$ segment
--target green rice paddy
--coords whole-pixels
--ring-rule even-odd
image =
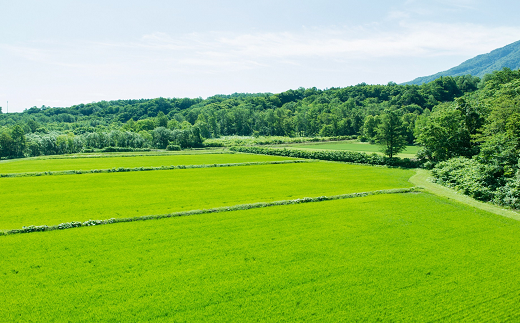
[[[416,192],[380,195],[216,213],[52,231],[0,236],[0,322],[255,322],[259,321],[280,322],[311,321],[322,322],[445,322],[520,322],[520,275],[520,222],[428,193]],[[166,213],[235,205],[409,187],[414,186],[408,180],[416,171],[326,162],[297,164],[270,164],[250,166],[28,177],[0,178],[0,229],[20,228],[24,226]],[[218,155],[193,155],[180,162],[178,156],[163,156],[61,159],[44,166],[36,160],[12,161],[1,165],[18,164],[16,172],[42,171],[39,167],[53,167],[57,170],[74,169],[82,162],[84,169],[172,165],[183,162],[190,165],[222,163],[279,160],[283,158],[240,154]]]
[[[520,312],[517,305],[520,300],[518,269],[520,265],[520,223],[424,193],[369,196],[362,198],[287,206],[85,228],[1,237],[0,275],[2,279],[0,298],[1,321],[62,321],[127,322],[146,321],[169,322],[224,321],[228,322],[273,321],[283,322],[306,321],[332,322],[345,321],[383,322],[412,321],[416,322],[453,321],[481,322],[486,321],[514,322],[520,320]]]
[[[296,148],[312,149],[337,150],[344,150],[361,152],[370,153],[378,153],[382,154],[380,151],[381,149],[379,145],[360,142],[358,141],[338,141],[336,142],[320,142],[316,143],[294,144],[290,145],[291,147]],[[408,158],[414,158],[420,148],[417,146],[407,146],[404,151],[397,155],[397,157]]]
[[[66,158],[51,158],[19,159],[0,162],[0,173],[16,173],[79,170],[108,169],[123,167],[125,168],[146,167],[156,167],[174,165],[191,165],[259,162],[290,160],[294,159],[275,156],[240,154],[189,154],[187,155],[171,155],[126,157],[118,156],[110,156],[102,158],[98,157],[81,157],[81,156]]]
[[[413,186],[407,179],[413,174],[412,170],[393,169],[326,162],[316,162],[303,164],[286,164],[236,167],[189,169],[143,172],[90,174],[55,176],[0,178],[0,210],[4,210],[0,216],[0,229],[15,229],[31,225],[55,225],[63,222],[82,221],[169,213],[188,210],[209,208],[259,202],[266,202],[307,197],[342,194]]]

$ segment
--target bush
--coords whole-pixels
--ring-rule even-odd
[[[500,179],[495,176],[497,171],[493,166],[479,163],[477,160],[463,157],[457,157],[437,164],[432,170],[432,174],[438,183],[457,190],[476,199],[484,201],[492,201],[495,197],[496,189],[501,186]]]
[[[170,144],[167,146],[167,150],[170,151],[180,151],[181,149],[180,145]]]
[[[515,209],[520,209],[520,170],[517,170],[515,176],[506,180],[506,184],[498,188],[495,194],[495,198],[494,198],[493,202],[497,204],[508,206]]]
[[[150,149],[148,148],[139,148],[121,147],[106,147],[101,150],[103,152],[131,152],[146,151],[150,151]]]

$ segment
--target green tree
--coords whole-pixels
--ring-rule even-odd
[[[29,131],[34,133],[40,126],[38,122],[32,119],[31,119],[27,121],[27,125],[29,128],[31,130]]]
[[[4,132],[0,133],[0,157],[11,157],[13,154],[13,150],[14,144],[13,140],[11,136],[8,132]]]
[[[377,128],[379,123],[379,119],[378,116],[376,116],[368,115],[365,119],[364,124],[362,129],[363,137],[372,142],[375,139],[376,135]]]
[[[172,132],[168,129],[164,127],[157,127],[159,128],[155,128],[152,132],[153,142],[154,146],[160,149],[166,149],[167,146],[172,137]]]
[[[26,145],[26,139],[25,134],[23,128],[19,125],[15,125],[12,130],[11,132],[11,136],[13,140],[14,147],[13,151],[13,155],[10,157],[22,157],[24,156],[24,152]]]
[[[436,109],[427,120],[425,124],[421,124],[417,130],[417,142],[424,147],[420,152],[420,157],[435,163],[459,156],[471,157],[476,154],[476,149],[471,142],[471,136],[465,124],[465,117],[455,105],[451,104],[445,104],[437,107]]]
[[[162,127],[166,128],[168,124],[168,117],[161,111],[160,110],[155,119],[155,124],[156,128],[158,127]]]
[[[130,118],[122,127],[122,129],[128,131],[136,132],[138,131],[138,127],[137,123],[132,119],[134,118]]]
[[[153,119],[149,118],[145,119],[139,120],[137,122],[137,126],[140,131],[142,130],[146,130],[150,131],[154,129],[155,129],[155,123]]]
[[[381,151],[389,157],[391,158],[395,155],[404,150],[406,146],[406,141],[402,121],[398,114],[394,111],[387,110],[380,118],[380,123],[377,128],[376,133],[376,142],[382,146]]]

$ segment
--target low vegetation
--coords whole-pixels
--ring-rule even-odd
[[[296,158],[306,158],[323,160],[375,165],[384,165],[396,167],[413,168],[418,167],[421,165],[420,161],[406,158],[391,157],[382,156],[375,153],[369,154],[361,152],[347,151],[343,151],[321,150],[311,151],[296,149],[279,148],[257,147],[245,147],[240,146],[236,147],[232,147],[231,150],[240,152],[271,155],[284,156]]]
[[[394,189],[345,194],[330,196],[306,197],[293,200],[285,200],[270,202],[260,202],[248,204],[242,204],[230,206],[207,209],[183,211],[165,214],[139,216],[127,218],[114,218],[102,220],[88,220],[84,222],[73,221],[51,226],[44,225],[38,226],[25,226],[20,229],[15,229],[4,231],[0,231],[0,234],[7,235],[36,232],[40,232],[60,230],[84,227],[104,225],[117,223],[138,221],[155,220],[174,217],[198,215],[199,214],[214,213],[270,207],[275,206],[317,202],[354,198],[374,195],[385,194],[407,193],[419,191],[419,188],[410,188]]]
[[[204,168],[165,170],[146,172],[124,172],[85,174],[66,176],[16,177],[1,179],[0,192],[0,209],[5,210],[0,218],[0,229],[17,229],[23,226],[55,225],[65,222],[128,217],[170,213],[178,211],[219,207],[258,202],[265,202],[328,195],[334,195],[388,189],[412,187],[408,180],[413,172],[409,170],[392,169],[324,162],[315,163],[255,165],[246,167]],[[96,162],[100,159],[88,159]]]
[[[0,162],[0,174],[56,171],[77,170],[87,170],[121,168],[151,167],[189,165],[239,163],[290,160],[290,158],[271,156],[225,153],[227,154],[217,154],[199,153],[197,154],[148,155],[142,156],[119,156],[103,155],[87,156],[81,155],[71,156],[67,158],[46,158],[42,157],[35,159],[19,159],[7,162]]]
[[[211,139],[206,139],[203,144],[207,147],[225,147],[242,146],[265,145],[287,144],[294,143],[319,142],[325,142],[338,141],[352,139],[352,136],[323,137],[297,137],[275,136],[259,136],[255,137],[249,136],[223,136],[223,137]]]
[[[322,321],[517,321],[520,317],[515,305],[518,301],[517,272],[520,248],[516,241],[520,231],[520,223],[424,193],[368,196],[361,198],[183,217],[178,218],[1,237],[0,274],[2,278],[2,320],[9,321],[216,321],[268,321],[274,319],[289,322],[309,320]]]
[[[309,143],[295,144],[287,145],[287,147],[297,148],[301,148],[317,150],[342,150],[358,152],[373,153],[381,153],[381,146],[374,144],[370,144],[366,142],[362,142],[351,140],[349,141],[335,141],[329,142]],[[404,150],[395,157],[408,158],[414,158],[420,148],[419,146],[407,146]]]

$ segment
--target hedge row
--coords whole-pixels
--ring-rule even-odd
[[[312,161],[302,160],[287,160],[283,161],[276,161],[254,162],[235,163],[217,164],[186,165],[175,165],[155,167],[142,167],[128,168],[122,167],[107,169],[77,170],[54,171],[38,172],[14,173],[8,173],[0,174],[0,178],[9,177],[30,177],[52,175],[74,175],[79,174],[102,173],[132,172],[141,171],[169,170],[180,169],[206,168],[223,167],[248,166],[260,165],[279,164],[302,163],[307,163]]]
[[[24,233],[50,231],[67,229],[71,228],[110,224],[115,223],[141,221],[194,215],[201,214],[215,213],[231,211],[244,210],[276,206],[296,204],[344,199],[369,196],[374,195],[387,194],[408,193],[422,190],[416,186],[411,188],[407,188],[383,190],[329,196],[307,197],[291,200],[285,200],[270,202],[263,202],[248,204],[244,204],[225,207],[177,212],[168,214],[142,216],[127,218],[113,218],[105,220],[90,220],[83,222],[72,222],[62,223],[58,225],[50,226],[45,225],[39,226],[25,226],[21,229],[17,229],[5,231],[0,231],[0,235],[8,235]]]
[[[22,233],[38,232],[58,230],[68,229],[78,227],[82,227],[100,225],[113,223],[118,222],[115,218],[104,220],[88,220],[84,222],[75,222],[77,221],[63,223],[53,226],[42,225],[40,226],[25,226],[20,229],[11,230],[3,233],[3,235]]]
[[[251,147],[236,146],[229,149],[233,151],[257,154],[273,155],[299,158],[314,159],[345,162],[374,165],[383,165],[395,167],[412,168],[417,168],[421,166],[421,161],[414,159],[393,157],[391,158],[374,153],[370,154],[360,152],[324,150],[317,151],[281,148]]]
[[[104,152],[140,152],[151,151],[151,149],[147,148],[140,148],[120,147],[106,147],[104,148],[99,149],[93,148],[84,148],[79,152],[83,153]]]

